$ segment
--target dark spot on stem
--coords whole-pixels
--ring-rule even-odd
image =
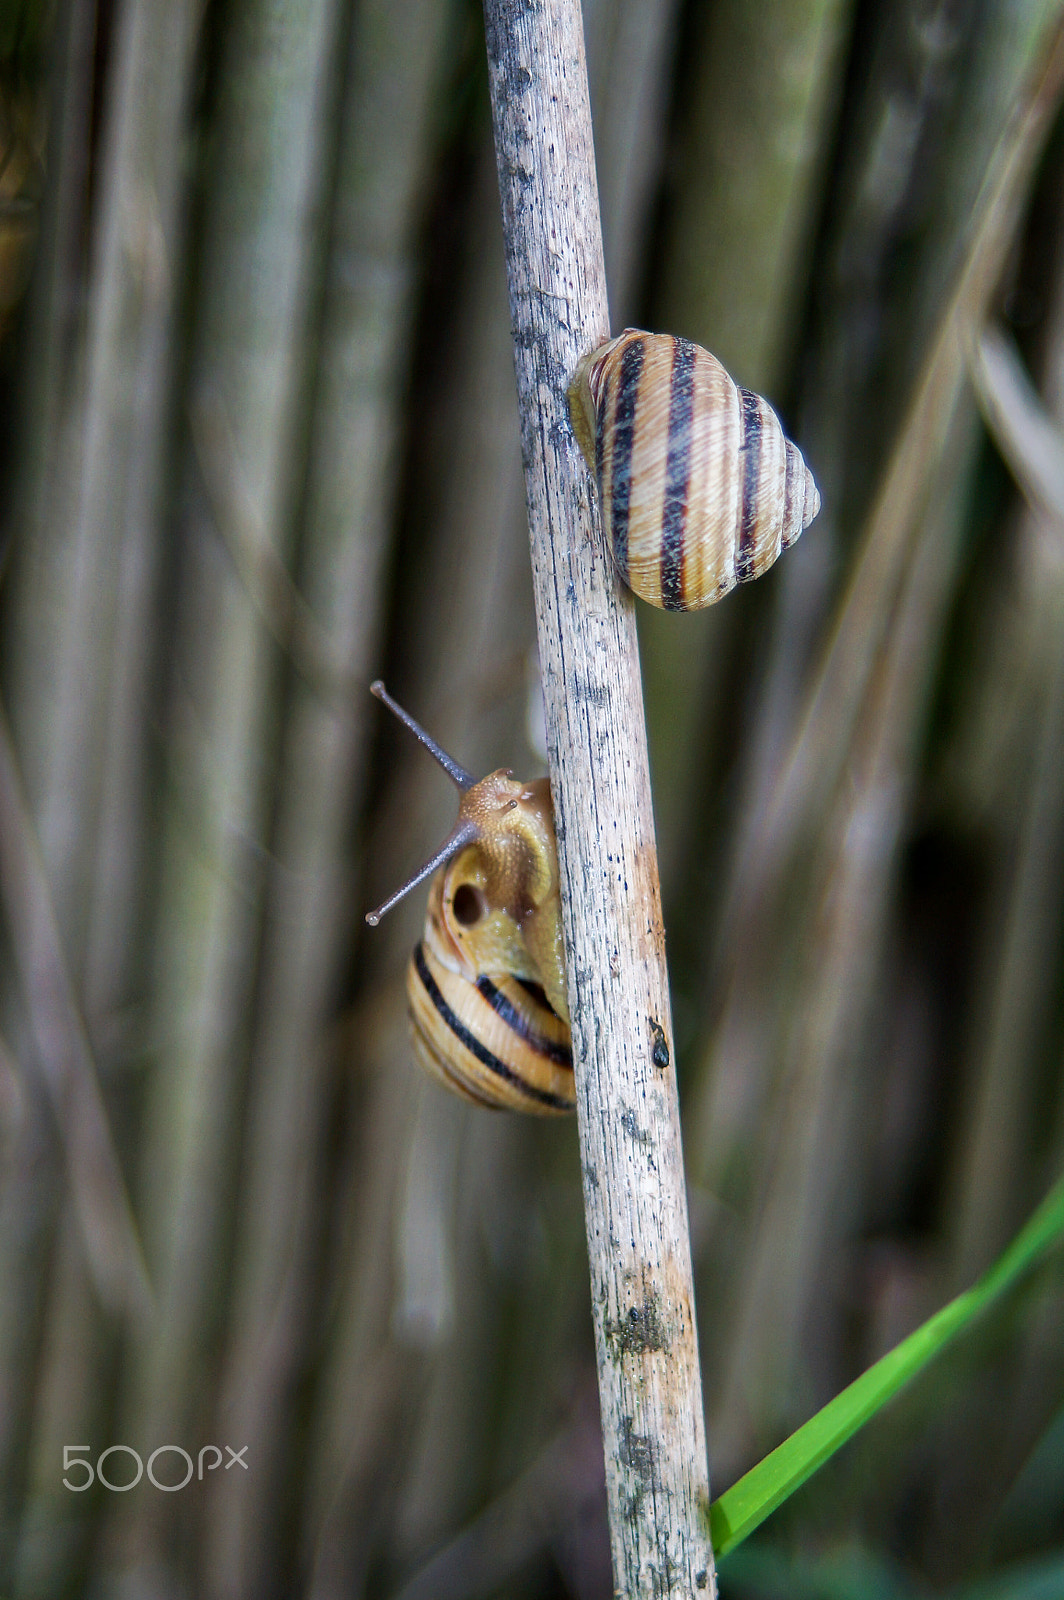
[[[645,1145],[650,1142],[649,1135],[640,1127],[632,1110],[628,1107],[621,1115],[620,1120],[622,1128],[634,1142]]]
[[[650,1350],[665,1350],[667,1346],[667,1331],[661,1319],[657,1297],[650,1293],[641,1305],[632,1305],[623,1319],[613,1322],[606,1320],[605,1333],[607,1341],[621,1354],[640,1354]]]
[[[660,1070],[665,1070],[670,1064],[670,1054],[668,1044],[661,1024],[651,1018],[652,1048],[651,1055],[654,1066]]]
[[[637,1433],[634,1429],[632,1417],[624,1417],[622,1425],[619,1453],[621,1464],[633,1472],[645,1489],[654,1487],[656,1472],[653,1442],[649,1436]]]

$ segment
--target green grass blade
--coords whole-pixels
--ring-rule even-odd
[[[972,1287],[957,1296],[865,1372],[714,1502],[709,1512],[712,1543],[718,1559],[737,1546],[930,1361],[960,1331],[1037,1262],[1042,1255],[1064,1235],[1064,1177],[1054,1187],[1000,1257]]]

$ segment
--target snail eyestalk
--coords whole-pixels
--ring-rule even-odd
[[[421,726],[415,719],[390,696],[382,680],[375,680],[370,687],[370,692],[384,704],[415,736],[447,773],[458,788],[464,792],[473,787],[475,778],[447,753]]]
[[[365,922],[374,927],[378,925],[382,917],[412,890],[457,854],[459,850],[476,838],[477,834],[475,827],[470,822],[461,822],[444,843],[422,866],[417,872],[375,910],[366,914]]]

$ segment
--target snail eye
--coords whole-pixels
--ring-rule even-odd
[[[471,884],[461,884],[455,891],[452,902],[454,916],[459,925],[466,927],[474,926],[485,915],[485,907],[482,895]]]

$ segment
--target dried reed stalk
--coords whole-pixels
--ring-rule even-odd
[[[592,510],[588,474],[569,425],[565,393],[579,359],[609,332],[581,17],[578,3],[509,5],[487,0],[485,11],[492,104],[505,236],[550,767],[558,837],[587,1228],[616,1590],[623,1595],[708,1595],[715,1587],[713,1561],[704,1519],[708,1485],[685,1190],[674,1066],[654,1064],[655,1030],[672,1035],[633,603],[619,591]]]

